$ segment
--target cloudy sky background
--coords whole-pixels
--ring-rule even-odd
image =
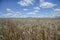
[[[0,18],[25,18],[29,17],[42,18],[51,17],[49,18],[54,18],[58,16],[59,18],[60,14],[60,0],[0,0]]]

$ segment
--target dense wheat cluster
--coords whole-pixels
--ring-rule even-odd
[[[0,19],[0,40],[60,40],[60,19],[36,19],[32,18],[34,19],[27,18],[25,19]]]

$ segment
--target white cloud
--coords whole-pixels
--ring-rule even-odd
[[[8,8],[5,10],[10,11],[12,10]]]
[[[18,11],[14,13],[20,14],[20,12]]]
[[[10,17],[20,17],[20,14],[15,14]]]
[[[4,14],[5,17],[9,17],[13,16],[13,13],[8,13]]]
[[[37,13],[35,12],[30,12],[26,14],[32,15],[35,15]]]
[[[59,7],[57,10],[57,8],[53,10],[56,12],[60,12],[60,11]]]
[[[17,3],[22,6],[26,6],[33,5],[34,0],[21,0]]]
[[[45,0],[40,0],[40,4],[41,3],[45,2]]]
[[[12,9],[8,8],[5,10],[8,12],[13,12]]]
[[[40,0],[40,7],[43,8],[54,8],[52,7],[56,6],[56,4],[49,2],[45,2],[45,0]]]
[[[15,17],[13,18],[20,17],[20,12],[19,14],[17,13],[7,13],[3,15],[5,18],[10,18],[13,17],[11,18]]]
[[[6,18],[17,18],[21,16],[19,15],[23,15],[18,11],[16,12],[8,8],[6,10],[7,12],[3,14],[0,15],[0,19],[1,17]]]
[[[20,18],[27,18],[29,16],[25,15],[21,15]]]
[[[34,7],[34,12],[39,12],[40,8],[41,7]]]
[[[40,8],[38,7],[33,7],[34,11],[26,13],[30,15],[35,15],[39,12]]]
[[[16,12],[9,8],[6,9],[7,13],[0,15],[5,17],[7,18],[14,17],[20,17],[21,13],[18,11]]]
[[[54,12],[55,16],[60,16],[60,9],[56,8],[55,10],[54,8]]]
[[[35,10],[40,10],[40,7],[34,7]]]
[[[49,2],[44,2],[40,4],[40,7],[43,8],[52,8],[57,5]]]
[[[40,11],[38,10],[34,10],[35,13]]]
[[[27,11],[29,9],[24,9],[22,10]]]

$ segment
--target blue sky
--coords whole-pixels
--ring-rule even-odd
[[[60,0],[0,0],[0,18],[22,18],[31,17],[42,18],[49,17],[54,18],[52,17],[60,16]]]

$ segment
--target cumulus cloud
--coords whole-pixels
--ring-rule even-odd
[[[22,10],[27,11],[29,9],[24,9]]]
[[[5,10],[8,12],[13,12],[12,9],[8,8]]]
[[[20,14],[16,13],[7,13],[0,15],[5,18],[14,18],[15,16],[15,18],[20,16]]]
[[[45,0],[40,0],[40,4],[41,3],[45,2]]]
[[[40,7],[34,7],[35,10],[40,10]]]
[[[34,12],[39,12],[39,10],[34,10]]]
[[[34,12],[39,12],[40,8],[41,7],[34,7]]]
[[[52,8],[57,5],[49,2],[44,2],[40,4],[40,7],[43,8]]]
[[[26,6],[33,5],[34,0],[21,0],[17,3],[22,6]]]
[[[5,10],[10,11],[12,10],[8,8]]]
[[[56,4],[49,2],[45,2],[45,0],[40,0],[40,7],[43,8],[52,8],[56,6]]]
[[[58,8],[54,9],[55,12],[60,12],[60,9]]]
[[[59,16],[60,18],[60,9],[56,8],[55,10],[54,8],[54,12],[55,16]]]
[[[35,15],[37,13],[35,12],[30,12],[26,14],[32,15]]]
[[[3,14],[3,12],[0,16],[1,19],[1,17],[4,18],[19,18],[22,14],[18,11],[16,11],[16,12],[8,8],[6,10],[7,12]]]
[[[30,12],[26,13],[29,15],[37,15],[38,11],[39,13],[40,7],[36,6],[38,7],[33,7],[34,10]]]

